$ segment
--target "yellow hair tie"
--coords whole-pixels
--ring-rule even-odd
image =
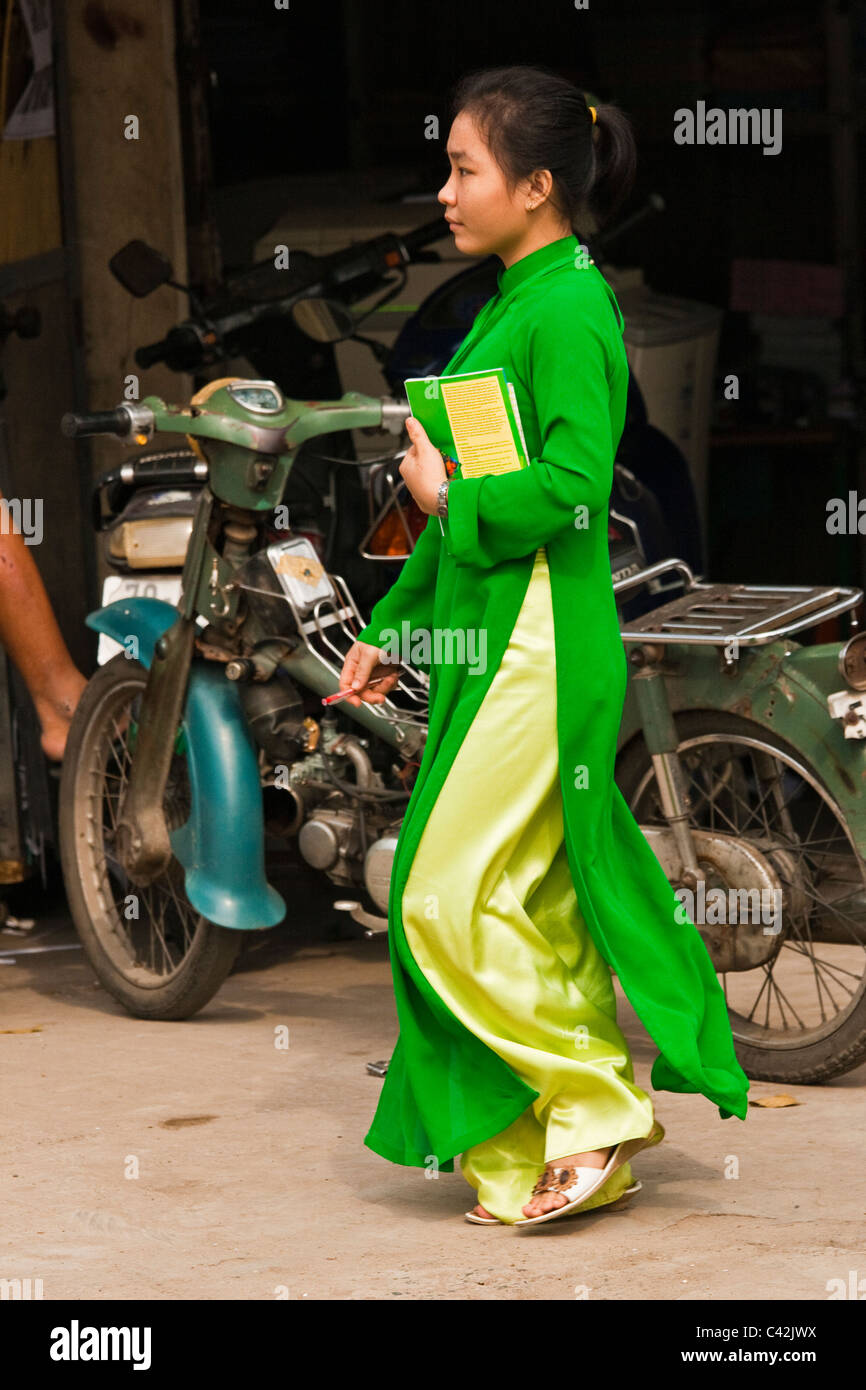
[[[595,106],[588,106],[588,109],[591,114],[593,124],[596,123],[597,118],[597,114]]]

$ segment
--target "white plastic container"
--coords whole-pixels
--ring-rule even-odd
[[[624,290],[617,297],[625,319],[624,341],[629,364],[644,397],[650,422],[676,443],[689,462],[706,540],[707,516],[708,444],[715,367],[723,310],[691,300],[654,293],[649,290]]]

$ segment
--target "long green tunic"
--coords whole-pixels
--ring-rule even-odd
[[[407,620],[413,632],[462,629],[486,635],[486,668],[473,667],[479,648],[466,642],[467,661],[450,660],[430,666],[430,717],[427,743],[395,851],[389,903],[389,943],[400,1033],[366,1145],[393,1162],[452,1171],[454,1156],[507,1128],[538,1094],[450,1011],[414,961],[401,920],[401,898],[426,820],[506,649],[529,582],[538,546],[546,546],[554,617],[559,760],[567,857],[574,889],[591,935],[658,1050],[650,1080],[658,1090],[701,1093],[717,1105],[722,1118],[746,1116],[748,1081],[735,1055],[724,995],[703,942],[692,923],[682,921],[679,901],[612,778],[628,673],[609,570],[607,514],[615,453],[624,424],[628,366],[622,341],[623,319],[613,294],[594,264],[585,264],[575,236],[554,241],[499,273],[498,292],[484,307],[445,372],[503,367],[515,388],[531,463],[527,469],[502,475],[452,479],[444,538],[438,517],[431,517],[397,581],[377,604],[358,640],[384,646]],[[466,805],[466,836],[484,807]]]

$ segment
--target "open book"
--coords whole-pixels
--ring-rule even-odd
[[[481,371],[435,377],[407,379],[404,384],[412,414],[421,423],[433,444],[460,467],[462,476],[469,477],[501,473],[527,467],[529,460],[513,386],[507,379],[503,367]]]

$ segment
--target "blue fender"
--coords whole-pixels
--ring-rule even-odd
[[[184,825],[170,833],[172,849],[185,871],[185,890],[192,907],[210,921],[233,929],[252,930],[274,926],[283,919],[287,907],[281,895],[266,882],[264,859],[264,827],[262,794],[256,750],[241,706],[238,689],[213,663],[192,661],[183,720],[191,795],[191,813]],[[177,620],[178,609],[156,598],[132,597],[108,605],[88,615],[86,625],[124,645],[132,636],[137,639],[139,660],[149,670],[157,638]]]

